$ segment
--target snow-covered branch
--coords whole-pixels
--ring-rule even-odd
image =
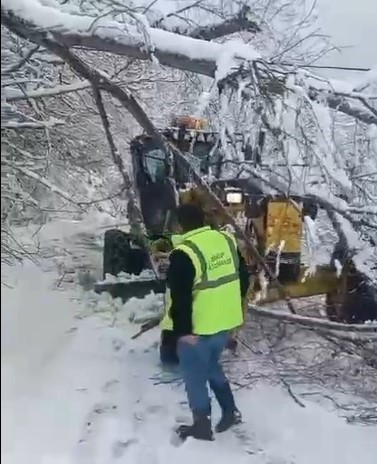
[[[377,324],[372,322],[369,324],[360,325],[354,324],[346,324],[300,315],[294,315],[286,312],[252,306],[249,309],[251,313],[257,316],[275,319],[312,328],[319,328],[330,331],[351,332],[355,333],[350,336],[350,338],[358,339],[356,334],[365,334],[370,339],[377,339]]]
[[[221,66],[220,74],[224,77],[235,67],[241,66],[245,69],[252,69],[247,63],[261,58],[252,47],[244,44],[222,44],[183,36],[156,28],[145,26],[142,32],[137,26],[108,19],[107,17],[97,18],[89,16],[66,13],[56,8],[43,5],[37,0],[2,0],[2,22],[16,33],[33,41],[38,44],[42,44],[47,30],[60,43],[68,47],[72,46],[100,51],[105,51],[142,60],[150,60],[152,56],[162,65],[212,77],[219,74],[219,66]],[[329,91],[322,96],[329,101],[329,106],[347,114],[352,114],[366,122],[377,124],[377,117],[367,108],[362,108],[360,104],[353,108],[353,103],[349,101],[345,103]],[[275,71],[271,69],[266,84],[271,92],[274,86],[268,85],[269,80],[281,79],[281,74],[275,75]],[[312,98],[318,98],[318,94],[322,94],[317,88]],[[224,58],[229,69],[224,69]]]
[[[131,179],[120,154],[115,144],[115,142],[111,132],[109,120],[102,97],[101,92],[97,86],[93,85],[93,89],[94,99],[99,112],[112,158],[120,173],[123,179],[124,188],[128,199],[128,210],[130,223],[137,227],[139,234],[143,229],[143,224],[142,215],[137,203],[136,197]]]
[[[243,31],[254,33],[258,33],[262,30],[252,14],[249,5],[244,5],[237,14],[226,19],[209,25],[192,27],[175,26],[173,27],[164,26],[163,19],[152,23],[152,27],[158,28],[164,30],[177,34],[187,36],[196,39],[200,39],[209,41]],[[174,15],[172,12],[166,18]]]
[[[371,106],[367,104],[365,99],[361,96],[358,97],[359,101],[350,101],[356,98],[351,92],[348,96],[347,93],[340,95],[335,92],[333,93],[329,93],[326,98],[327,103],[330,108],[355,118],[367,124],[372,124],[377,125],[377,112]],[[313,87],[310,87],[309,92],[309,96],[314,100],[323,100],[323,92]]]
[[[48,121],[28,121],[24,122],[12,121],[7,121],[1,122],[1,129],[23,130],[24,129],[47,129],[51,128],[55,126],[64,125],[64,121],[57,120],[52,118]]]
[[[91,84],[87,81],[79,80],[71,84],[63,85],[58,85],[54,87],[50,88],[40,88],[36,90],[26,91],[24,92],[20,90],[12,90],[7,97],[7,102],[15,102],[23,100],[32,99],[42,98],[47,97],[53,97],[61,95],[68,93],[81,91],[87,89],[91,87]]]
[[[35,46],[30,48],[18,62],[8,67],[2,67],[1,72],[2,75],[8,75],[21,69],[24,64],[39,50],[39,46],[37,45]]]
[[[13,170],[17,171],[21,174],[40,183],[45,187],[46,187],[52,192],[62,197],[67,201],[76,205],[79,205],[76,201],[72,199],[72,196],[55,185],[54,185],[47,179],[31,170],[17,164],[7,159],[2,158],[1,163]]]

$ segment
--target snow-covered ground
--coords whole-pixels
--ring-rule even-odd
[[[29,262],[2,270],[2,279],[8,286],[2,288],[2,357],[1,362],[2,384],[2,457],[4,464],[158,464],[204,462],[244,464],[373,464],[377,453],[376,427],[349,424],[335,412],[310,400],[302,399],[306,407],[298,406],[284,387],[272,384],[266,379],[255,384],[251,389],[241,388],[236,391],[237,402],[243,414],[245,423],[236,431],[217,436],[214,443],[203,443],[190,440],[177,448],[172,441],[172,427],[183,418],[189,418],[183,385],[180,380],[160,371],[157,351],[158,331],[153,331],[134,341],[129,338],[138,329],[127,320],[131,312],[139,313],[151,305],[153,297],[119,306],[104,296],[98,300],[89,294],[85,295],[72,285],[67,287],[58,271],[68,258],[65,254],[55,267],[49,259],[42,259],[39,266]],[[99,249],[92,253],[83,252],[83,228],[74,224],[66,225],[63,234],[61,224],[45,230],[44,243],[46,250],[54,243],[57,249],[76,242],[76,255],[87,259],[87,266],[95,268],[99,261]],[[242,366],[243,357],[233,362]],[[215,408],[215,420],[220,412]]]

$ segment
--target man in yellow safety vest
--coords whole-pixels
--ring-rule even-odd
[[[171,300],[170,311],[167,311],[161,325],[162,330],[170,332],[172,337],[176,338],[177,354],[185,384],[189,405],[193,415],[193,424],[180,426],[177,431],[182,438],[190,436],[198,439],[213,440],[211,421],[211,404],[207,387],[208,383],[221,407],[222,417],[214,430],[222,432],[241,421],[241,416],[236,407],[230,385],[220,365],[220,356],[227,344],[231,331],[243,324],[243,313],[242,302],[247,292],[249,281],[245,263],[238,249],[235,237],[231,234],[214,230],[204,224],[204,215],[201,209],[191,204],[184,204],[177,209],[177,219],[183,233],[170,255],[167,276],[167,298]]]

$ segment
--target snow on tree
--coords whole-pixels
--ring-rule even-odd
[[[27,250],[15,240],[9,225],[45,221],[49,214],[80,213],[92,207],[116,215],[124,215],[126,211],[124,191],[118,170],[106,153],[108,149],[103,135],[101,122],[91,96],[91,83],[76,77],[63,61],[46,50],[14,35],[2,26],[2,233],[2,256],[4,260],[21,257]],[[103,55],[100,62],[110,73],[115,81],[127,86],[139,97],[143,97],[147,107],[155,114],[157,123],[165,123],[167,110],[161,106],[175,110],[163,96],[167,95],[166,89],[182,85],[182,75],[176,71],[150,70],[148,63]],[[123,153],[127,152],[129,140],[140,131],[136,123],[112,99],[106,99],[108,109],[118,147]],[[84,51],[85,60],[95,62],[98,58]],[[174,90],[175,105],[182,104]],[[155,95],[159,96],[157,105]]]
[[[178,0],[174,2],[142,0],[2,0],[2,258],[21,258],[26,251],[16,240],[9,226],[9,219],[28,220],[38,211],[78,211],[92,207],[104,208],[113,214],[122,209],[127,188],[130,200],[127,143],[141,128],[157,136],[156,127],[164,127],[173,113],[188,111],[208,115],[213,127],[220,132],[224,157],[228,162],[220,176],[241,175],[260,183],[266,193],[301,194],[313,199],[323,210],[319,229],[306,217],[310,265],[315,269],[320,239],[334,227],[337,233],[330,235],[331,246],[338,240],[349,249],[356,264],[371,283],[376,280],[377,120],[376,108],[377,74],[373,69],[353,86],[324,79],[308,71],[310,65],[332,46],[316,29],[314,5],[302,0],[287,2],[280,0]],[[242,357],[239,388],[247,388],[262,377],[283,385],[299,407],[305,407],[300,397],[321,394],[326,379],[326,398],[339,407],[337,396],[327,395],[327,388],[354,394],[358,402],[356,410],[344,404],[344,412],[351,421],[376,424],[376,412],[370,405],[376,396],[374,379],[376,360],[375,325],[366,324],[358,328],[259,308],[239,339],[244,350],[257,352],[260,365],[257,370]],[[251,150],[241,151],[237,140],[241,134],[243,147]],[[135,118],[129,117],[123,108],[128,108]],[[341,272],[341,263],[335,260],[335,267]],[[309,390],[299,395],[302,385]],[[310,332],[301,327],[317,329]]]
[[[204,0],[193,4],[182,2],[163,12],[159,8],[165,2],[119,2],[109,1],[59,2],[52,0],[2,0],[2,23],[15,33],[62,56],[79,73],[80,63],[75,67],[71,48],[113,53],[119,56],[150,62],[153,67],[169,67],[211,78],[209,103],[219,110],[212,119],[222,135],[222,142],[226,160],[242,162],[236,168],[258,179],[267,187],[281,193],[304,194],[314,199],[327,213],[345,247],[349,249],[358,269],[369,278],[376,282],[376,181],[377,162],[375,137],[377,118],[372,74],[368,81],[355,88],[340,82],[328,81],[308,71],[308,66],[329,49],[329,44],[315,31],[314,4],[298,1],[289,6],[278,2],[213,2]],[[261,168],[246,160],[236,147],[232,136],[237,130],[256,147],[256,137],[265,132],[264,155],[267,165]],[[148,132],[155,131],[148,118],[142,117],[135,105],[131,111]],[[86,77],[99,88],[109,89],[98,75],[89,72]],[[219,100],[213,103],[216,87],[221,91]],[[106,81],[112,77],[107,73]]]

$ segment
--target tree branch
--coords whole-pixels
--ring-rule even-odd
[[[332,109],[338,111],[361,121],[367,124],[377,124],[377,115],[373,109],[367,104],[361,100],[362,105],[358,104],[352,103],[348,100],[346,95],[340,95],[328,93],[326,99],[328,106]],[[323,92],[322,92],[310,86],[309,91],[309,97],[314,101],[319,100],[324,98]]]
[[[23,122],[13,121],[1,121],[1,129],[11,129],[15,130],[34,129],[44,129],[66,124],[63,121],[52,118],[48,121],[27,121]]]
[[[62,12],[55,8],[44,6],[37,2],[32,2],[30,6],[23,3],[23,9],[14,9],[13,0],[3,0],[1,17],[2,23],[15,33],[36,43],[41,44],[48,31],[57,42],[68,47],[77,47],[109,52],[142,60],[151,60],[151,47],[146,47],[144,35],[139,32],[136,27],[102,18],[97,21],[93,17],[72,15]],[[208,76],[214,77],[216,72],[218,59],[228,52],[227,44],[221,44],[179,35],[156,28],[147,28],[149,40],[153,48],[153,55],[161,65]],[[377,123],[377,118],[368,111],[352,110],[350,103],[343,103],[331,93],[324,92],[324,97],[329,100],[329,106],[345,113],[350,114],[367,123]],[[252,47],[244,46],[233,55],[239,65],[245,64],[253,53]],[[38,17],[51,18],[50,22],[46,21],[42,24]],[[314,98],[321,94],[321,90],[315,89]],[[66,26],[74,20],[75,29]],[[273,86],[266,85],[269,91],[273,93]],[[274,72],[271,73],[274,81]],[[248,72],[252,73],[251,68]]]
[[[176,34],[183,35],[196,39],[200,39],[208,41],[227,36],[238,32],[245,31],[253,33],[257,33],[261,32],[260,26],[252,19],[252,15],[250,7],[244,4],[239,13],[221,22],[201,27],[191,28],[178,27],[172,28],[166,28],[161,24],[163,21],[156,22],[153,26]]]
[[[340,323],[294,314],[296,315],[290,314],[285,312],[256,307],[257,306],[250,306],[249,309],[251,314],[261,317],[276,319],[291,323],[298,324],[307,327],[317,328],[346,332],[352,332],[362,334],[367,334],[371,337],[377,339],[377,324],[375,323],[361,325]]]
[[[105,75],[92,68],[75,55],[66,47],[52,40],[46,38],[42,41],[44,46],[55,53],[71,66],[71,68],[83,77],[91,82],[95,91],[96,103],[102,105],[98,88],[106,91],[119,100],[119,101],[144,129],[148,134],[154,137],[177,159],[192,173],[194,182],[205,190],[208,197],[219,210],[225,216],[236,232],[236,234],[244,240],[248,251],[251,255],[259,267],[263,269],[276,286],[280,294],[287,304],[290,310],[294,315],[295,311],[293,305],[283,286],[268,266],[255,247],[246,235],[244,231],[237,223],[234,217],[227,212],[219,198],[214,193],[200,175],[195,171],[190,163],[180,150],[166,140],[166,139],[155,127],[145,112],[140,106],[134,97],[115,84]],[[107,113],[103,113],[104,108],[101,108],[100,114],[105,128],[109,143],[110,145],[109,135],[111,138],[111,147],[112,153],[118,159],[116,148],[109,130],[108,123],[105,119]],[[122,173],[125,183],[129,178]]]
[[[17,90],[14,94],[6,98],[7,102],[16,102],[21,100],[30,99],[34,99],[48,97],[53,97],[68,93],[75,92],[87,89],[91,87],[91,82],[80,80],[71,84],[65,85],[58,85],[52,88],[43,88],[35,90],[22,92]]]
[[[133,186],[122,158],[115,144],[110,128],[110,124],[99,88],[92,83],[94,99],[98,109],[111,153],[112,158],[120,173],[123,179],[124,185],[124,189],[127,194],[129,202],[129,210],[131,214],[130,220],[132,224],[137,225],[141,232],[142,216],[140,211],[137,207],[137,203],[133,189]]]
[[[2,164],[9,166],[9,168],[19,172],[25,176],[30,178],[38,182],[50,190],[63,198],[69,202],[79,206],[77,202],[72,199],[72,196],[62,190],[54,185],[47,179],[22,166],[13,163],[3,158],[1,161]]]
[[[8,67],[2,68],[1,70],[1,74],[4,75],[10,74],[17,71],[39,50],[39,45],[36,45],[27,51],[25,55],[16,63]]]

